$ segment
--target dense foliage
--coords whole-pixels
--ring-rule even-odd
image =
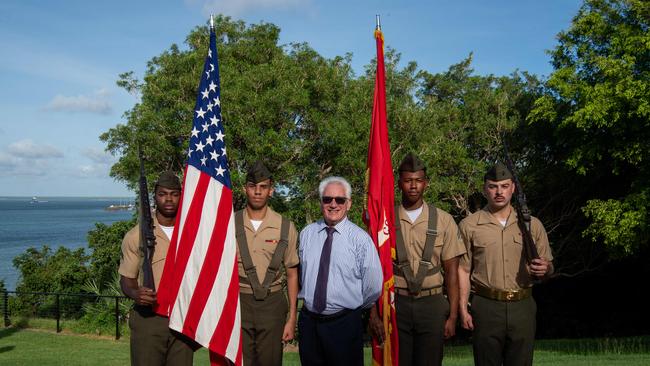
[[[13,264],[19,271],[21,275],[16,288],[17,292],[52,293],[58,292],[73,293],[81,293],[83,284],[89,279],[89,270],[87,266],[88,258],[83,248],[72,250],[60,246],[55,252],[45,244],[40,250],[36,248],[30,248],[13,259]],[[54,314],[56,305],[56,298],[52,296],[45,296],[38,294],[23,294],[16,299],[16,308],[19,312],[31,314]],[[80,312],[81,302],[75,298],[63,298],[61,305],[64,313],[74,316]]]
[[[109,226],[101,223],[97,223],[95,228],[88,233],[88,246],[91,250],[90,259],[90,277],[100,290],[103,289],[105,284],[111,284],[119,264],[121,252],[121,244],[124,236],[136,223],[135,219],[130,221],[117,222]]]
[[[249,25],[226,18],[218,18],[216,26],[222,85],[222,101],[230,166],[235,187],[241,187],[246,166],[256,159],[263,159],[272,169],[280,189],[274,204],[302,225],[318,218],[317,183],[326,176],[336,174],[348,178],[353,185],[355,202],[352,217],[359,219],[362,206],[364,179],[374,80],[374,63],[368,66],[364,75],[355,76],[350,65],[350,56],[325,59],[305,44],[278,45],[279,29],[270,23]],[[413,61],[400,68],[400,55],[390,48],[386,53],[388,114],[394,165],[409,151],[414,151],[427,161],[433,180],[427,198],[460,216],[471,212],[470,199],[479,188],[482,171],[499,156],[501,133],[510,131],[523,122],[539,90],[539,82],[530,75],[517,73],[503,77],[473,75],[470,56],[444,73],[434,75],[419,69]],[[142,83],[130,73],[123,74],[120,84],[129,90],[141,93],[141,102],[125,114],[127,124],[120,124],[102,135],[110,151],[121,158],[112,168],[113,176],[134,187],[137,176],[137,140],[146,152],[151,182],[162,169],[182,170],[200,67],[207,43],[207,27],[197,27],[187,38],[188,49],[182,51],[175,45],[152,60]],[[243,193],[237,188],[236,207],[243,206]]]
[[[647,245],[649,200],[650,196],[650,99],[650,2],[635,0],[591,0],[585,2],[568,30],[560,33],[558,37],[559,44],[551,53],[554,70],[547,83],[545,95],[536,101],[530,120],[536,123],[543,123],[552,130],[552,142],[549,146],[550,159],[561,162],[583,182],[592,182],[586,186],[574,187],[575,191],[587,189],[582,195],[586,202],[579,202],[589,221],[583,235],[596,242],[603,242],[614,257],[626,256],[637,252],[639,247]]]
[[[108,225],[98,223],[88,234],[88,244],[92,251],[89,256],[83,248],[72,250],[60,246],[54,253],[46,244],[40,249],[32,247],[13,259],[14,266],[21,274],[15,290],[22,294],[12,301],[12,308],[15,312],[33,315],[51,316],[56,313],[56,296],[41,294],[46,293],[95,294],[100,295],[122,296],[116,283],[117,268],[119,264],[121,243],[126,232],[135,224],[132,220]],[[90,296],[81,297],[75,296],[60,296],[59,303],[63,317],[79,317],[84,315],[84,322],[92,324],[110,319],[110,310],[104,303],[109,300],[101,299],[94,305],[94,298]],[[104,309],[101,311],[86,312],[87,309]]]
[[[503,138],[507,140],[535,214],[547,224],[561,274],[573,275],[593,270],[610,259],[628,256],[647,243],[648,147],[648,39],[648,6],[645,2],[621,0],[586,1],[568,30],[559,34],[557,47],[551,53],[555,70],[545,83],[522,71],[506,76],[474,75],[470,56],[437,75],[418,68],[415,62],[402,63],[399,54],[389,48],[386,53],[387,110],[394,165],[410,150],[425,159],[432,184],[425,196],[460,219],[484,204],[480,192],[482,175],[487,165],[503,158]],[[303,225],[318,218],[317,182],[331,173],[348,177],[354,187],[353,218],[358,221],[362,208],[363,186],[374,77],[374,60],[359,77],[352,72],[349,55],[328,60],[304,44],[279,45],[279,29],[271,24],[247,24],[222,17],[216,21],[230,167],[236,188],[242,185],[247,164],[260,157],[273,169],[280,188],[272,205]],[[198,27],[188,35],[186,51],[175,45],[150,61],[143,83],[135,79],[131,72],[123,75],[119,85],[142,95],[141,102],[125,114],[126,122],[101,135],[109,150],[121,158],[112,168],[113,176],[133,186],[137,177],[136,140],[147,151],[150,180],[162,169],[182,170],[197,82],[207,41],[207,27]],[[236,207],[244,205],[242,191],[236,189]]]
[[[21,272],[21,278],[15,290],[20,291],[45,292],[68,292],[79,293],[83,284],[89,279],[89,271],[87,267],[88,258],[83,248],[73,250],[63,247],[59,247],[55,252],[45,244],[40,250],[36,248],[28,248],[25,253],[19,255],[13,259],[13,265]]]

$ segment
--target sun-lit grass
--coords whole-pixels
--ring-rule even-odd
[[[117,365],[129,365],[129,349],[128,338],[117,341],[108,338],[100,339],[96,337],[53,333],[48,331],[36,330],[26,330],[15,328],[0,329],[0,365]]]
[[[586,339],[565,339],[543,340],[538,340],[535,345],[537,350],[541,352],[547,352],[583,355],[594,355],[643,354],[650,354],[650,336],[643,336],[641,337],[606,338]]]
[[[103,327],[97,327],[76,319],[61,319],[59,325],[61,333],[71,333],[83,335],[93,335],[100,336],[115,337],[115,324]],[[17,317],[11,317],[11,324],[19,328],[23,328],[36,329],[56,332],[56,319],[47,318],[23,317],[15,316]],[[130,330],[126,322],[122,322],[119,327],[120,337],[128,337]]]
[[[54,332],[55,323],[39,322],[34,323],[44,327],[52,326],[50,330],[19,328],[15,327],[0,329],[0,365],[85,365],[92,366],[125,365],[129,364],[129,346],[128,335],[117,341],[108,336],[101,336],[72,334],[68,331],[58,334]],[[650,364],[650,337],[632,337],[628,338],[610,338],[566,340],[541,340],[536,343],[535,365],[604,366],[638,366]],[[446,346],[444,365],[456,366],[473,364],[471,349],[470,345]],[[195,365],[209,365],[207,350],[201,349],[195,355]],[[285,353],[283,365],[300,365],[298,353]],[[366,365],[371,364],[369,349],[366,349]]]

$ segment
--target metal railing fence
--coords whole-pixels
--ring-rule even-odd
[[[107,311],[112,307],[112,315],[115,327],[115,339],[120,339],[120,324],[125,320],[121,306],[131,300],[125,296],[105,295],[82,293],[38,292],[3,291],[1,300],[4,323],[4,327],[11,327],[12,316],[33,317],[52,319],[56,319],[56,333],[62,332],[61,322],[67,320],[78,320],[85,316],[90,316],[94,314],[86,314],[89,305],[97,304],[103,302],[100,307]]]

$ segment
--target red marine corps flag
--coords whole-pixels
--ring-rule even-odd
[[[211,18],[210,44],[200,81],[189,142],[183,188],[179,209],[159,288],[156,312],[164,316],[169,316],[169,327],[187,336],[210,350],[211,365],[242,364],[240,307],[233,206],[232,200],[233,196],[224,139],[225,135],[221,112],[220,83],[215,34]]]
[[[377,50],[377,67],[373,109],[367,160],[366,183],[367,199],[365,220],[370,234],[377,248],[382,266],[384,279],[382,293],[378,302],[379,317],[382,321],[385,337],[383,344],[374,337],[372,346],[373,365],[398,365],[398,340],[394,300],[393,259],[395,255],[394,196],[394,183],[387,124],[386,112],[385,79],[383,47],[383,35],[380,29],[379,18],[377,16],[377,28],[374,33]]]

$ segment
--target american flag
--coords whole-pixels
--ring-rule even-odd
[[[210,350],[211,364],[227,364],[226,358],[237,365],[242,365],[240,306],[232,197],[232,188],[226,152],[224,128],[221,114],[220,83],[215,34],[211,29],[209,48],[200,82],[195,108],[184,177],[184,183],[179,209],[159,288],[157,313],[169,317],[169,327],[189,337]]]

